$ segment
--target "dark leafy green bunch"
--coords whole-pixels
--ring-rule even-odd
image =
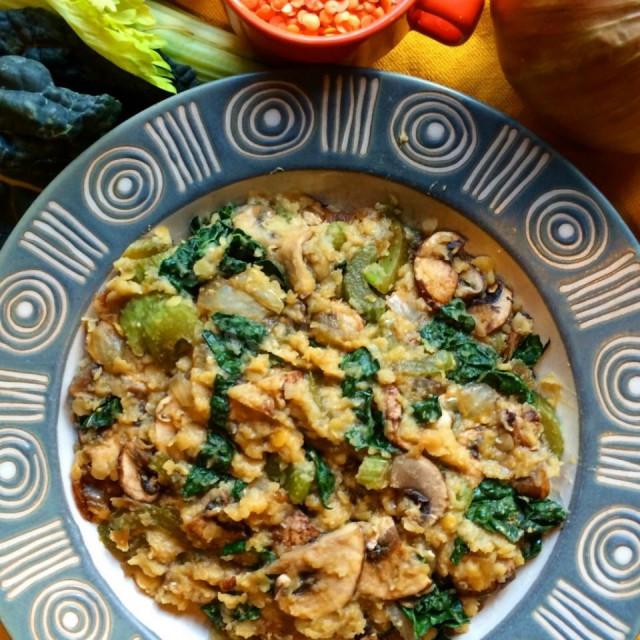
[[[533,499],[517,493],[514,487],[507,483],[493,479],[485,479],[476,487],[472,501],[465,515],[470,520],[490,531],[501,533],[511,542],[520,542],[525,559],[535,556],[540,552],[542,544],[542,535],[563,523],[568,515],[561,505],[550,499]]]
[[[68,89],[57,87],[46,67],[39,62],[18,56],[2,56],[0,60],[0,175],[43,187],[65,166],[83,150],[116,124],[121,110],[121,103],[105,93],[96,96],[77,93]]]
[[[353,399],[354,413],[360,422],[345,434],[347,441],[357,450],[368,448],[394,453],[400,451],[384,436],[384,417],[382,413],[375,405],[373,401],[373,391],[371,384],[380,367],[379,363],[365,347],[361,347],[344,357],[340,364],[340,368],[347,374],[342,384],[342,391],[344,396]]]

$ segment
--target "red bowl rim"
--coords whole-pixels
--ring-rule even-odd
[[[381,18],[368,26],[349,33],[329,36],[318,36],[292,33],[274,26],[259,17],[245,6],[241,0],[225,0],[226,4],[243,20],[259,31],[270,37],[281,40],[288,43],[322,49],[352,43],[363,40],[372,35],[382,30],[402,16],[416,0],[399,0],[391,10]]]

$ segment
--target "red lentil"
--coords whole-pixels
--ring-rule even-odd
[[[290,32],[313,36],[330,36],[338,34],[350,33],[370,25],[381,18],[390,11],[397,0],[242,0],[243,4],[250,10],[255,12],[258,17],[276,27]]]

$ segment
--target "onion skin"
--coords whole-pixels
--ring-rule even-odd
[[[525,102],[567,136],[595,149],[640,154],[640,2],[636,0],[492,0],[491,9],[501,66],[508,81]]]

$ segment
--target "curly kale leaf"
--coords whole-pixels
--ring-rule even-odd
[[[447,375],[449,379],[463,384],[477,380],[482,374],[493,369],[498,358],[497,352],[489,345],[475,341],[471,336],[451,326],[441,318],[437,317],[420,329],[420,334],[427,344],[433,348],[451,352],[456,360],[456,368]]]
[[[103,400],[97,408],[90,414],[80,418],[78,427],[83,430],[94,429],[103,429],[112,426],[123,409],[120,398],[116,396],[109,396]]]
[[[448,303],[442,306],[436,315],[436,319],[440,320],[465,333],[471,333],[475,327],[475,318],[467,312],[466,306],[463,300],[459,298],[454,298]]]
[[[531,390],[522,378],[512,372],[503,370],[492,370],[481,375],[478,379],[479,382],[483,382],[507,396],[513,396],[517,398],[519,402],[527,402],[532,404],[536,401],[537,394]]]
[[[551,499],[533,499],[517,493],[514,487],[505,482],[493,479],[485,479],[475,488],[473,499],[465,515],[470,520],[490,531],[501,533],[512,543],[521,542],[525,558],[537,554],[541,547],[541,535],[563,523],[567,516],[566,509]]]
[[[550,343],[543,344],[540,337],[536,334],[529,334],[523,339],[515,350],[512,355],[512,359],[518,359],[525,363],[527,366],[532,367],[536,364]]]
[[[412,404],[411,406],[414,417],[418,423],[426,423],[436,421],[443,414],[439,402],[439,395],[432,395],[424,400]]]
[[[465,614],[460,600],[456,591],[453,587],[440,586],[436,584],[428,594],[422,596],[415,601],[412,606],[400,606],[403,612],[412,623],[416,638],[421,638],[432,628],[456,628],[468,622],[469,618]]]

